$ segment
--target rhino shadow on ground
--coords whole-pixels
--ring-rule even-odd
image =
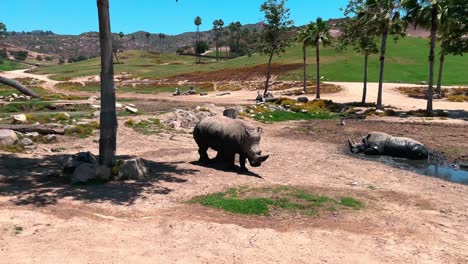
[[[239,175],[242,175],[264,179],[262,176],[256,173],[249,170],[244,172],[240,171],[240,166],[236,165],[234,165],[234,167],[221,163],[211,160],[210,162],[206,163],[198,161],[194,161],[190,162],[190,164],[207,168],[209,168],[225,172],[230,172],[235,173]]]
[[[5,196],[12,196],[10,201],[17,205],[24,205],[45,206],[57,203],[60,199],[67,198],[88,202],[108,202],[121,205],[131,205],[139,198],[152,194],[166,195],[174,190],[161,185],[165,182],[172,183],[184,183],[188,180],[182,177],[196,174],[199,170],[185,169],[181,169],[177,167],[177,163],[165,162],[155,162],[147,159],[147,165],[150,169],[150,173],[147,179],[139,181],[124,181],[96,182],[88,184],[78,185],[72,185],[68,183],[68,179],[60,174],[65,160],[72,155],[53,155],[37,158],[19,157],[13,154],[3,154],[0,160],[0,195]],[[118,157],[119,159],[132,157]]]

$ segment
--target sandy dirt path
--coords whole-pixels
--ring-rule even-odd
[[[232,104],[249,104],[253,102],[257,94],[257,91],[248,91],[244,90],[229,92],[231,94],[218,96],[224,92],[213,92],[206,96],[177,96],[175,97],[168,93],[150,94],[124,93],[119,93],[117,87],[117,98],[130,98],[146,100],[165,100],[185,102],[184,101],[199,103]],[[404,110],[425,109],[426,105],[426,100],[411,98],[396,91],[395,88],[402,87],[419,87],[422,85],[408,84],[385,83],[383,93],[383,104],[393,106]],[[50,79],[48,75],[43,75],[27,73],[23,69],[14,71],[2,72],[2,75],[8,78],[35,78],[44,81],[43,87],[55,93],[61,93],[80,96],[86,96],[95,95],[98,93],[77,91],[75,92],[62,90],[54,86],[61,82]],[[330,94],[323,94],[322,98],[341,103],[352,102],[360,102],[362,95],[362,83],[348,82],[328,82],[343,87],[342,92]],[[468,103],[451,102],[444,100],[434,100],[434,109],[449,110],[468,111]],[[367,102],[375,102],[377,98],[378,83],[368,83]],[[96,76],[80,78],[83,80],[87,80]],[[280,91],[272,92],[279,96]],[[315,95],[309,95],[310,99]]]
[[[395,90],[397,87],[420,87],[423,85],[391,83],[385,83],[383,90],[383,104],[394,106],[399,108],[412,110],[417,109],[426,109],[426,100],[413,98],[404,95]],[[362,97],[362,90],[363,84],[361,83],[345,82],[332,82],[332,84],[338,85],[344,88],[341,92],[334,94],[325,94],[321,97],[325,99],[330,99],[336,102],[360,102]],[[451,102],[444,100],[433,100],[434,109],[453,110],[461,110],[468,111],[468,103]],[[378,91],[378,83],[368,83],[367,100],[369,102],[376,102]],[[452,88],[451,86],[446,88]]]
[[[34,155],[3,155],[0,161],[0,228],[0,263],[280,263],[466,263],[468,259],[468,216],[466,208],[468,201],[468,186],[448,182],[423,176],[371,161],[356,159],[344,154],[342,145],[328,144],[312,136],[293,136],[287,131],[299,123],[292,122],[263,126],[262,150],[272,156],[261,168],[251,168],[260,178],[237,174],[200,166],[190,163],[198,158],[197,149],[190,134],[156,135],[141,135],[120,124],[118,138],[118,154],[137,155],[157,164],[158,169],[149,181],[108,183],[104,185],[78,186],[56,183],[48,167],[55,156],[39,151]],[[238,216],[186,203],[193,196],[225,190],[237,186],[266,186],[289,185],[304,186],[322,194],[351,196],[366,202],[366,208],[359,211],[341,211],[336,215],[326,214],[316,218],[306,218],[298,216],[278,218]],[[97,153],[98,144],[89,139],[62,141],[56,146],[67,145],[67,154],[85,149]]]
[[[50,91],[55,93],[59,93],[62,92],[61,90],[56,88],[55,85],[61,82],[57,81],[56,81],[49,78],[50,75],[42,75],[29,73],[25,72],[31,69],[23,69],[21,70],[10,71],[6,71],[0,72],[0,74],[4,77],[13,79],[20,78],[31,78],[40,80],[44,82],[40,85],[42,86],[46,89]]]

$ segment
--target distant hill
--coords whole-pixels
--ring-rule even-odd
[[[8,38],[4,42],[2,46],[8,49],[23,49],[40,54],[48,54],[67,59],[81,55],[88,57],[94,57],[99,55],[99,36],[98,32],[88,32],[77,35],[57,35],[50,31],[36,30],[31,32],[9,32]],[[161,48],[161,41],[157,33],[151,33],[149,40],[146,36],[146,31],[140,31],[125,35],[121,41],[125,50],[146,50],[159,51]],[[188,32],[176,35],[166,35],[163,47],[165,52],[173,53],[179,48],[186,46],[190,46],[193,44],[196,32]],[[427,30],[417,29],[410,27],[408,29],[409,36],[422,37],[427,37],[429,34]],[[341,35],[338,28],[339,22],[343,19],[330,19],[329,23],[332,28],[331,32],[334,37]],[[203,40],[207,40],[213,47],[212,38],[212,30],[200,32]],[[262,29],[262,22],[255,24],[248,24],[242,27],[259,31]],[[114,32],[114,39],[120,40],[120,36]]]
[[[88,57],[96,57],[99,53],[99,36],[98,32],[88,32],[77,35],[58,35],[48,31],[33,31],[33,32],[9,34],[3,46],[8,48],[20,48],[39,53],[45,54],[49,54],[65,58],[75,57],[79,55],[84,55]],[[125,35],[121,41],[125,50],[148,50],[159,51],[161,47],[161,41],[157,33],[151,33],[149,40],[146,36],[146,32],[140,31]],[[173,53],[179,48],[193,44],[196,32],[188,32],[176,35],[166,35],[163,48],[165,52]],[[212,38],[212,30],[200,32],[203,39],[211,42]],[[243,28],[261,30],[262,23],[244,25]],[[114,32],[114,39],[120,40],[120,36]],[[46,32],[50,34],[42,33]]]

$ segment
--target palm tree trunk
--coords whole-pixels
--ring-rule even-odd
[[[307,84],[306,67],[306,45],[303,45],[303,87],[304,95],[306,92]]]
[[[440,95],[441,95],[441,89],[442,79],[443,69],[445,57],[445,53],[444,49],[441,50],[440,61],[439,68],[438,79],[436,93]]]
[[[112,37],[110,25],[109,8],[109,0],[97,0],[99,20],[100,50],[101,54],[101,103],[100,126],[99,162],[99,164],[104,165],[109,168],[113,167],[115,164],[117,124],[115,105],[115,94],[113,77],[114,77],[112,54]]]
[[[217,62],[221,61],[219,59],[219,36],[218,34],[220,33],[216,32],[215,31],[216,37],[216,60]]]
[[[377,103],[376,108],[381,109],[383,108],[382,101],[383,80],[384,74],[384,68],[385,60],[386,46],[388,34],[388,28],[385,28],[385,29],[382,34],[381,45],[380,64],[379,81],[378,90]]]
[[[433,90],[434,70],[435,46],[436,42],[437,26],[437,8],[433,6],[432,10],[431,35],[430,49],[429,56],[429,85],[427,95],[427,106],[426,111],[427,115],[431,115],[433,110]]]
[[[199,38],[199,26],[197,26],[196,39],[195,49],[196,57],[196,64],[199,64],[199,56],[198,52]]]
[[[269,59],[267,67],[267,78],[265,83],[265,87],[264,94],[265,96],[268,91],[269,86],[269,82],[271,75],[271,65],[273,54],[272,52],[269,57]]]
[[[117,51],[115,51],[114,54],[117,61],[117,64],[120,64],[119,57],[118,59]]]
[[[368,70],[368,57],[369,55],[367,51],[365,53],[364,73],[363,91],[362,100],[363,105],[366,101],[367,88]]]
[[[319,56],[320,52],[319,46],[320,44],[318,41],[316,44],[316,59],[317,75],[316,80],[317,86],[316,95],[316,99],[320,99],[320,54]]]

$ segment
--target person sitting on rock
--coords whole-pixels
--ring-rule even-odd
[[[196,92],[194,88],[195,87],[190,87],[187,93],[187,94],[191,95],[196,94]]]
[[[256,103],[260,103],[263,102],[263,97],[260,93],[260,92],[257,91]]]
[[[173,92],[173,96],[177,96],[181,95],[181,91],[180,91],[179,87],[176,87],[176,89],[174,93]]]

